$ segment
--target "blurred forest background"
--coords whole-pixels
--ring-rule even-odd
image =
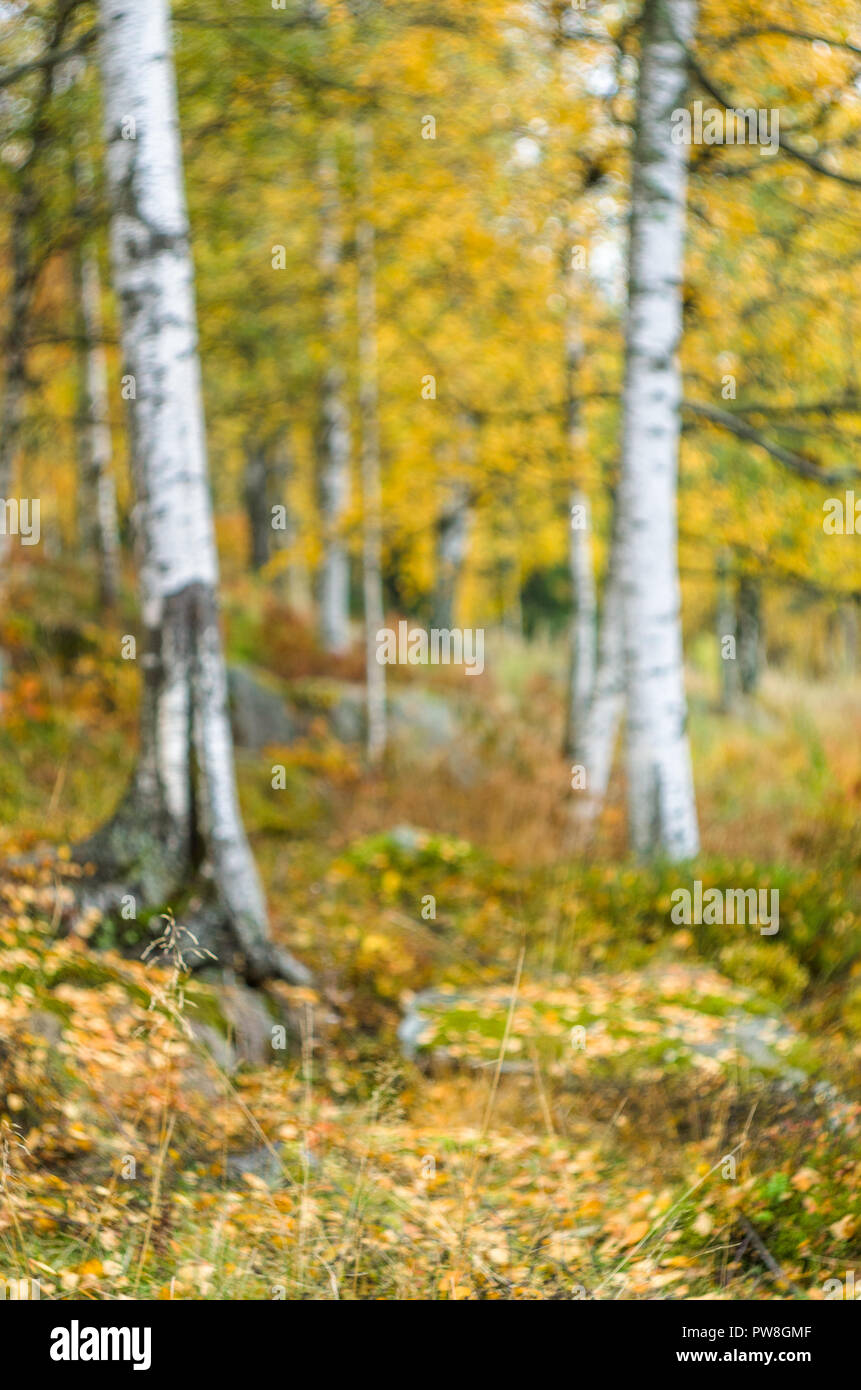
[[[146,559],[155,478],[134,454],[137,407],[154,410],[121,345],[123,307],[148,287],[118,289],[109,226],[127,212],[105,162],[107,39],[111,0],[0,0],[0,498],[6,514],[0,552],[0,1278],[40,1280],[44,1297],[841,1298],[859,1253],[859,905],[861,505],[858,264],[861,259],[861,21],[851,0],[584,0],[236,0],[173,0],[170,11],[235,773],[240,860],[247,833],[263,886],[253,950],[219,857],[218,807],[190,827],[212,852],[190,853],[182,882],[149,871],[146,815],[120,823],[129,864],[101,839],[135,771],[151,624]],[[613,618],[615,538],[650,498],[629,374],[649,286],[632,286],[627,243],[634,187],[644,227],[665,169],[643,135],[661,24],[691,25],[681,104],[779,112],[779,144],[693,144],[687,151],[680,348],[681,399],[668,398],[679,437],[678,549],[685,690],[667,768],[692,760],[695,798],[650,825],[637,796],[638,616],[661,616],[651,573],[672,587],[676,555],[670,494],[645,553],[619,542],[625,618]],[[697,879],[708,887],[779,890],[781,928],[672,922],[671,893]],[[409,626],[484,630],[484,667],[376,664],[376,630]],[[39,500],[38,545],[15,528],[8,498]],[[195,954],[189,930],[218,956],[187,978],[174,948]],[[190,786],[206,759],[200,744],[183,765]],[[245,955],[224,951],[224,917]]]

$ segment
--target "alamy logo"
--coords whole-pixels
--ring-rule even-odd
[[[856,1301],[861,1300],[861,1281],[858,1285],[856,1292],[855,1269],[845,1272],[845,1279],[841,1281],[835,1277],[826,1280],[823,1286],[824,1299],[828,1301]]]
[[[671,138],[675,145],[757,145],[775,151],[779,146],[779,109],[703,108],[702,101],[694,101],[692,112],[684,108],[675,109],[671,115]]]
[[[22,545],[38,545],[40,538],[40,499],[32,499],[0,498],[0,535],[19,535]]]
[[[466,665],[466,675],[482,674],[484,667],[484,629],[432,629],[428,632],[420,628],[409,629],[407,621],[399,621],[397,631],[385,627],[376,632],[376,659],[379,664],[447,664]]]
[[[840,498],[829,498],[823,504],[823,529],[826,534],[861,534],[861,494],[856,498],[855,490],[846,490],[845,500]]]
[[[14,1279],[8,1280],[0,1279],[0,1299],[20,1301],[40,1300],[40,1281],[25,1277],[19,1280]]]
[[[685,888],[675,889],[671,895],[672,910],[669,917],[674,924],[703,925],[746,923],[759,926],[761,935],[773,935],[779,930],[779,889],[707,889],[704,894],[702,882],[695,879],[692,892]]]
[[[78,1320],[72,1320],[70,1327],[56,1327],[51,1331],[50,1357],[56,1361],[132,1361],[134,1370],[148,1370],[151,1365],[151,1328],[105,1327],[80,1326]]]

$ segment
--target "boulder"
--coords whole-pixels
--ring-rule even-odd
[[[365,691],[363,684],[317,677],[283,684],[259,668],[232,664],[227,673],[232,727],[236,747],[258,751],[268,746],[289,745],[309,732],[313,724],[322,722],[334,737],[345,743],[362,743],[366,724]],[[389,688],[388,698],[390,740],[415,752],[440,752],[459,745],[461,737],[459,722],[447,698],[416,688]]]
[[[287,704],[283,688],[266,673],[251,667],[232,665],[228,671],[228,687],[231,719],[234,741],[238,747],[257,751],[268,746],[289,745],[299,736],[300,728],[295,716]]]

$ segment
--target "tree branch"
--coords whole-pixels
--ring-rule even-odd
[[[830,484],[842,484],[858,475],[856,470],[836,472],[824,471],[811,460],[796,452],[787,449],[768,439],[746,421],[731,413],[702,402],[683,400],[682,409],[700,417],[719,428],[724,429],[738,437],[757,446],[797,475],[813,481]]]

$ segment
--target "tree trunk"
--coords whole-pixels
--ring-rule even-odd
[[[319,626],[321,643],[327,652],[342,653],[349,648],[349,560],[343,530],[350,494],[350,425],[346,397],[346,376],[342,363],[343,341],[343,318],[339,280],[342,251],[337,165],[330,151],[323,152],[318,163],[318,184],[320,195],[320,237],[319,262],[327,359],[321,381],[320,408],[316,444],[323,552],[319,575]]]
[[[577,728],[573,751],[575,767],[583,767],[586,785],[575,790],[573,805],[573,822],[581,831],[592,827],[604,803],[611,773],[618,730],[625,703],[624,653],[621,586],[618,565],[618,545],[614,534],[604,586],[603,612],[601,616],[597,665],[591,695],[585,717]]]
[[[0,500],[8,498],[13,485],[22,426],[26,377],[26,328],[31,307],[35,280],[29,256],[29,228],[33,202],[26,180],[13,207],[10,234],[11,275],[8,304],[8,321],[4,345],[4,380],[0,404]],[[0,536],[0,565],[4,560],[9,544],[8,536]]]
[[[376,305],[376,273],[374,228],[370,216],[373,187],[373,135],[369,122],[364,122],[357,128],[357,168],[362,206],[356,232],[358,281],[357,294],[359,375],[359,406],[361,429],[361,469],[363,512],[363,585],[365,628],[367,713],[367,750],[369,762],[373,765],[381,759],[386,746],[386,690],[385,667],[377,661],[377,632],[384,626],[384,610],[382,576],[382,508],[378,404],[378,371]]]
[[[840,674],[846,676],[853,676],[858,668],[858,649],[859,599],[850,599],[843,603],[840,608],[839,628],[841,635],[841,665]]]
[[[597,606],[591,538],[591,511],[585,491],[575,480],[569,496],[569,563],[572,597],[572,610],[568,696],[568,714],[566,722],[566,752],[573,752],[586,719],[593,693],[596,671]],[[566,408],[565,430],[569,459],[576,480],[583,448],[583,434],[578,389],[583,353],[582,339],[572,310],[567,324],[565,352]]]
[[[633,849],[640,855],[664,854],[679,861],[697,853],[699,839],[686,720],[677,546],[677,483],[680,425],[681,379],[677,353],[681,332],[683,248],[688,150],[671,140],[671,113],[684,102],[686,87],[685,45],[693,36],[696,0],[645,0],[633,159],[620,501],[620,555],[625,646],[629,817]]]
[[[717,564],[717,591],[716,634],[721,672],[721,709],[724,714],[732,714],[737,710],[739,693],[739,669],[737,643],[738,639],[736,613],[730,586],[730,562],[726,555],[720,554]]]
[[[94,508],[92,522],[86,529],[94,541],[98,559],[99,593],[101,605],[109,607],[116,602],[119,574],[119,544],[111,430],[109,421],[107,364],[103,341],[100,276],[95,252],[89,247],[83,250],[80,267],[80,289],[81,319],[84,334],[85,460],[88,475],[86,489],[87,503]]]
[[[269,560],[272,531],[268,495],[269,469],[266,448],[258,440],[248,446],[246,452],[246,463],[243,489],[249,528],[251,568],[255,571],[262,569]]]
[[[458,412],[454,467],[450,470],[446,459],[446,476],[442,488],[442,501],[435,524],[435,568],[432,601],[432,624],[441,630],[450,629],[457,615],[458,593],[468,552],[473,519],[472,510],[477,451],[478,420],[473,412],[462,410]]]
[[[188,223],[183,185],[175,86],[166,0],[131,5],[128,0],[99,0],[100,54],[104,93],[108,186],[112,204],[111,246],[126,372],[133,377],[132,444],[145,644],[139,761],[129,789],[113,820],[79,850],[79,858],[95,860],[102,886],[88,891],[105,908],[130,892],[152,907],[176,902],[192,882],[204,887],[208,910],[219,922],[211,941],[238,951],[249,980],[277,973],[304,983],[309,973],[269,941],[264,895],[240,818],[217,604],[218,569],[208,477]]]
[[[433,625],[442,630],[451,628],[456,616],[458,591],[467,555],[471,522],[471,492],[469,484],[465,479],[453,479],[447,487],[445,499],[435,525],[435,580],[433,598]]]
[[[313,608],[309,571],[302,555],[298,554],[299,529],[295,496],[296,490],[296,463],[289,439],[285,433],[274,445],[272,459],[272,497],[277,509],[277,524],[272,526],[270,543],[273,552],[285,552],[284,559],[277,569],[275,580],[276,586],[293,612],[298,615],[308,615]]]
[[[760,678],[762,642],[761,603],[761,588],[759,580],[755,576],[743,574],[739,578],[737,588],[737,647],[741,690],[746,695],[753,695],[757,692]]]

